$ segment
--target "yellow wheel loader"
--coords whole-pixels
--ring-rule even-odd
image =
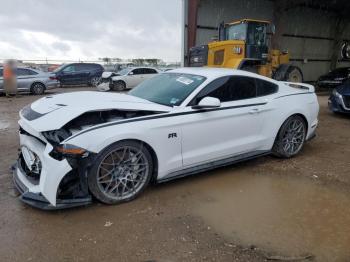
[[[198,67],[203,66],[228,68],[245,70],[263,75],[280,81],[303,82],[303,75],[301,70],[296,66],[291,64],[289,60],[289,55],[287,51],[283,51],[271,49],[271,39],[275,30],[274,25],[267,21],[248,19],[241,20],[229,23],[221,23],[218,31],[218,40],[204,45],[193,47],[189,50],[189,58],[188,62],[190,67]]]

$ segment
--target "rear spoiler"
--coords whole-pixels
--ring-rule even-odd
[[[312,85],[303,83],[289,82],[279,81],[291,87],[300,89],[307,90],[312,93],[315,92],[315,87]]]

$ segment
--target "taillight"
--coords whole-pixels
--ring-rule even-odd
[[[55,76],[50,76],[49,79],[52,80],[57,80],[57,77]]]

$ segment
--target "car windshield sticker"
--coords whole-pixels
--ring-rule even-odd
[[[179,77],[175,80],[186,85],[189,85],[194,82],[194,81],[190,79],[183,76],[181,76]]]
[[[202,81],[203,77],[201,76],[194,76],[192,77],[198,81]]]
[[[175,104],[180,100],[177,98],[172,98],[170,101],[171,104]]]

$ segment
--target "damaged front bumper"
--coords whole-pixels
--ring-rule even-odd
[[[57,160],[49,155],[53,148],[50,144],[44,143],[35,137],[25,134],[20,134],[20,144],[21,148],[25,147],[26,149],[31,151],[36,157],[40,159],[40,173],[34,175],[26,160],[22,151],[17,161],[13,168],[13,177],[14,183],[20,194],[20,199],[24,202],[34,207],[46,210],[69,208],[90,204],[92,202],[91,197],[88,191],[87,180],[86,161],[75,160],[76,166],[72,166],[66,159]]]
[[[33,207],[38,208],[44,210],[54,210],[63,209],[81,206],[87,205],[91,203],[92,201],[91,197],[89,196],[85,198],[69,199],[57,199],[55,205],[52,205],[40,192],[38,193],[30,192],[26,185],[22,183],[20,177],[24,172],[20,166],[18,162],[13,166],[13,178],[14,184],[20,195],[19,197],[21,201]]]

